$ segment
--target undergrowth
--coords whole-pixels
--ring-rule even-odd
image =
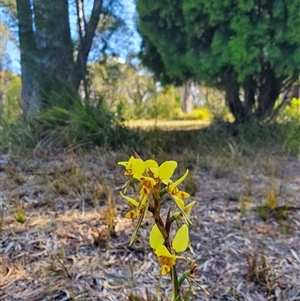
[[[55,149],[60,148],[66,148],[70,149],[100,146],[115,150],[126,149],[135,150],[143,155],[144,153],[158,155],[162,153],[182,153],[186,148],[197,151],[198,153],[209,152],[214,149],[228,148],[228,143],[233,143],[245,150],[252,148],[279,145],[289,154],[297,156],[300,152],[300,144],[299,127],[295,122],[279,123],[267,123],[255,122],[238,125],[228,123],[214,124],[202,129],[194,130],[180,130],[180,120],[178,124],[178,130],[169,131],[163,128],[157,128],[145,131],[125,127],[122,118],[110,111],[108,107],[101,100],[95,105],[89,102],[82,102],[78,99],[73,102],[72,106],[58,106],[52,107],[37,115],[27,118],[21,116],[12,123],[8,123],[0,120],[1,137],[0,146],[0,152],[17,152],[26,148],[32,149],[39,148]]]
[[[101,102],[96,106],[88,102],[83,103],[79,100],[75,100],[72,107],[67,108],[63,107],[52,107],[34,116],[27,118],[21,116],[10,124],[2,120],[0,124],[1,134],[0,151],[17,151],[23,148],[83,148],[96,145],[115,149],[125,144],[129,145],[136,140],[136,136],[135,132],[124,127],[118,118]]]

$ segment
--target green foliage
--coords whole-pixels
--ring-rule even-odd
[[[295,81],[300,73],[300,44],[298,36],[298,29],[300,24],[299,7],[299,0],[293,0],[288,3],[277,0],[260,2],[239,0],[233,3],[229,1],[179,0],[166,3],[158,0],[151,1],[145,0],[140,0],[136,3],[139,16],[139,29],[143,37],[141,56],[144,64],[152,69],[159,80],[164,83],[183,83],[192,77],[198,82],[224,89],[229,99],[228,105],[236,118],[240,116],[244,119],[253,114],[262,117],[270,113],[280,92],[287,80]],[[244,103],[238,96],[240,88],[244,90]],[[254,91],[258,97],[256,101],[252,96]]]
[[[300,157],[300,127],[299,123],[295,125],[288,134],[286,139],[284,143],[284,147],[288,152],[289,154],[294,155],[298,155],[299,159]]]
[[[138,64],[131,62],[123,62],[115,58],[107,58],[106,61],[99,64],[90,66],[91,72],[91,90],[101,95],[105,99],[105,103],[109,106],[111,110],[118,112],[118,115],[123,117],[126,119],[138,119],[149,118],[149,111],[145,104],[146,99],[152,99],[155,93],[155,82],[154,82],[151,74],[144,69]]]
[[[0,6],[2,10],[3,8],[11,15],[8,17],[13,17],[14,20],[15,18],[16,20],[17,16],[16,1],[12,0],[0,0]]]
[[[150,67],[154,72],[159,80],[164,84],[172,82],[174,79],[183,84],[185,80],[189,79],[191,74],[187,69],[186,65],[184,62],[184,56],[187,49],[186,40],[185,24],[182,6],[182,1],[178,0],[167,3],[160,1],[155,1],[139,0],[137,3],[137,10],[139,14],[139,30],[143,37],[143,48],[141,56],[145,65]]]
[[[285,122],[288,121],[299,122],[300,118],[300,98],[293,98],[287,106],[286,105],[279,119],[279,121],[281,120]]]
[[[1,129],[0,136],[1,136],[0,143],[0,151],[17,151],[24,148],[34,148],[38,143],[38,135],[35,131],[35,121],[26,119],[23,115],[19,117],[11,123],[7,123],[3,118],[1,121]]]
[[[70,146],[75,145],[93,145],[109,146],[115,148],[121,143],[122,139],[127,140],[127,130],[122,126],[119,123],[112,112],[100,101],[96,107],[88,102],[89,101],[82,103],[79,99],[75,99],[72,108],[68,110],[60,107],[54,107],[42,113],[37,117],[39,122],[43,124],[47,140],[49,137],[52,144],[52,138],[62,145]]]
[[[22,223],[24,223],[26,221],[26,217],[24,209],[21,202],[17,204],[17,207],[14,212],[14,216],[17,222]]]
[[[127,130],[118,120],[115,116],[101,101],[95,106],[88,102],[82,103],[77,97],[73,101],[73,106],[68,108],[62,107],[52,107],[45,111],[31,118],[27,118],[21,117],[11,124],[4,124],[1,134],[3,138],[0,145],[0,149],[6,149],[22,147],[26,147],[33,148],[38,146],[47,147],[74,147],[96,145],[117,148],[124,144],[129,145],[135,141],[135,132]]]
[[[3,113],[2,118],[5,122],[9,123],[11,122],[18,117],[21,113],[20,103],[21,95],[21,80],[20,76],[13,75],[12,73],[8,71],[4,73],[4,86],[2,87],[4,94],[3,109]]]
[[[177,116],[178,108],[180,108],[180,99],[176,94],[176,92],[174,86],[166,86],[162,91],[155,93],[150,97],[146,100],[144,105],[148,108],[148,118],[173,119]]]
[[[292,125],[289,123],[284,124],[274,123],[270,123],[272,124],[257,121],[248,122],[237,126],[232,125],[232,131],[236,136],[237,141],[245,145],[252,146],[267,144],[280,143],[280,144],[284,142],[287,136],[290,131]]]
[[[180,113],[181,97],[173,85],[162,87],[157,87],[152,75],[140,65],[134,62],[121,62],[114,58],[109,58],[105,64],[91,66],[92,84],[92,90],[102,95],[110,109],[117,112],[118,116],[125,119],[152,119],[156,118],[165,119],[176,119]]]

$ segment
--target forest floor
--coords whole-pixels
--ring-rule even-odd
[[[0,155],[1,208],[0,283],[0,301],[32,301],[127,300],[131,293],[140,297],[132,300],[147,300],[146,294],[155,295],[160,277],[160,267],[148,243],[149,231],[153,222],[150,215],[145,219],[134,244],[128,247],[133,227],[132,222],[124,217],[129,208],[127,203],[120,197],[119,192],[126,180],[122,167],[117,165],[118,161],[128,159],[131,153],[111,152],[98,148],[88,151],[67,152],[43,151],[24,152],[19,155]],[[186,168],[191,169],[184,188],[195,194],[190,198],[197,201],[191,216],[192,223],[190,236],[192,248],[183,254],[194,258],[198,266],[195,279],[211,294],[207,295],[197,287],[189,300],[241,300],[250,301],[281,300],[300,300],[300,161],[295,157],[289,157],[280,149],[268,148],[217,154],[213,153],[200,154],[187,150],[180,154],[159,154],[155,159],[160,162],[169,159],[177,160],[179,165],[175,178],[183,174]],[[160,287],[162,301],[169,300],[171,287],[169,277],[161,277]],[[164,207],[166,212],[171,202],[167,200]]]

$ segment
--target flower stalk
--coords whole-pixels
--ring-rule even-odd
[[[192,223],[189,217],[196,201],[186,202],[189,197],[188,193],[179,189],[178,186],[184,181],[188,174],[188,169],[179,179],[172,181],[171,179],[177,166],[177,161],[166,161],[159,165],[155,160],[151,159],[143,161],[136,153],[127,161],[117,163],[125,167],[124,175],[131,177],[124,186],[123,194],[121,191],[121,196],[128,202],[132,209],[126,213],[125,217],[137,221],[134,228],[130,242],[130,246],[134,241],[143,220],[147,217],[147,212],[151,213],[154,221],[149,237],[149,244],[155,254],[157,255],[158,261],[161,265],[161,275],[164,276],[170,274],[172,285],[172,292],[171,301],[182,301],[181,290],[182,283],[187,280],[191,286],[194,283],[192,277],[197,266],[190,258],[178,254],[185,252],[190,245],[189,234],[189,228]],[[167,193],[173,200],[175,210],[174,212],[169,208],[167,215],[164,219],[161,211],[162,197]],[[126,195],[130,181],[138,181],[140,185],[139,197],[133,197]],[[186,264],[190,263],[189,268],[185,270],[179,280],[176,265],[178,259],[184,259]],[[171,232],[172,228],[178,226],[174,237]]]

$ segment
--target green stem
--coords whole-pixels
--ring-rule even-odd
[[[180,278],[178,281],[178,283],[179,289],[186,278],[185,272]]]
[[[180,293],[180,288],[179,284],[176,270],[176,266],[174,264],[171,269],[171,277],[173,289],[172,290],[172,296],[171,301],[182,301],[182,299]]]
[[[161,190],[160,191],[160,197],[161,197],[165,194],[167,193],[167,187],[166,187]]]

